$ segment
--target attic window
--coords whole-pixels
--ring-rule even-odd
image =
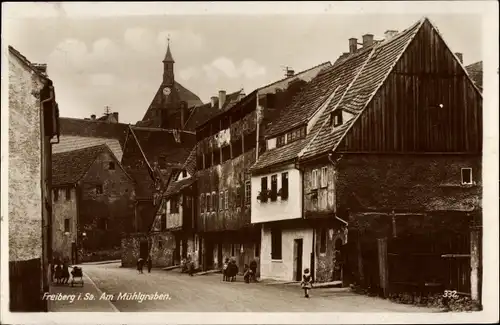
[[[182,178],[186,178],[187,176],[187,172],[188,171],[184,170],[182,172]]]
[[[108,167],[109,170],[115,170],[115,163],[113,162],[109,162]]]
[[[101,185],[96,185],[96,194],[102,194],[103,192],[103,186]]]
[[[336,127],[342,124],[343,123],[342,118],[342,111],[340,110],[335,110],[337,111],[333,111],[330,115],[330,126]]]

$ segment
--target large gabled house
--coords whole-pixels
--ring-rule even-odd
[[[284,218],[304,218],[299,222],[312,225],[315,233],[308,243],[313,254],[311,264],[290,266],[294,269],[310,267],[317,281],[342,280],[346,283],[356,283],[387,295],[404,291],[421,290],[426,283],[431,283],[437,291],[447,288],[471,294],[477,300],[480,270],[477,253],[479,244],[477,228],[481,221],[482,95],[462,65],[460,56],[453,53],[430,21],[424,18],[401,33],[388,31],[383,41],[374,41],[373,35],[363,35],[363,48],[358,48],[357,39],[349,39],[349,51],[334,64],[331,70],[346,68],[347,74],[338,73],[326,87],[330,90],[323,99],[325,106],[317,116],[302,113],[297,117],[291,112],[293,123],[280,120],[276,126],[282,133],[270,132],[267,143],[276,147],[260,157],[253,167],[256,183],[265,176],[271,177],[253,195],[264,192],[276,196],[273,175],[278,176],[288,168],[296,174],[296,182],[301,183],[301,211],[292,210],[278,213]],[[251,219],[262,223],[272,219],[268,210],[281,202],[254,202],[267,212],[261,220],[259,215]],[[272,246],[285,247],[284,236],[277,228],[275,237],[270,231],[271,254],[279,249]],[[305,238],[303,234],[294,234],[290,229],[290,240]],[[306,130],[293,133],[293,127],[301,125]],[[304,105],[291,111],[303,112]],[[301,244],[295,242],[294,255]],[[292,138],[300,138],[288,144],[288,137]],[[417,264],[421,272],[413,271]]]
[[[94,146],[53,154],[52,158],[53,168],[52,175],[53,203],[52,246],[54,257],[74,263],[118,258],[120,256],[121,238],[122,234],[129,232],[133,229],[135,193],[133,180],[125,171],[120,162],[111,150],[106,144]]]

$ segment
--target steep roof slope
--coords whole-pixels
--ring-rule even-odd
[[[366,63],[350,85],[345,91],[345,93],[339,101],[331,103],[318,120],[312,130],[314,137],[308,144],[302,153],[301,158],[306,159],[329,151],[337,145],[366,106],[371,100],[373,96],[386,79],[388,75],[417,33],[422,25],[428,19],[423,19],[418,22],[389,40],[376,44],[370,52],[370,55]],[[340,108],[354,115],[354,117],[347,121],[339,127],[332,130],[328,122],[330,117],[330,113],[338,108]]]
[[[305,123],[316,113],[320,113],[318,110],[324,105],[328,105],[326,109],[336,105],[342,98],[349,86],[368,59],[373,48],[369,48],[361,50],[357,53],[352,55],[341,64],[337,64],[324,70],[316,76],[294,100],[291,105],[282,112],[274,125],[265,136],[270,137],[285,132]],[[267,151],[261,155],[256,163],[252,166],[252,170],[256,170],[292,159],[297,157],[301,150],[312,140],[319,130],[317,127],[313,127],[304,139],[289,143],[284,146],[275,148]]]
[[[61,153],[53,154],[52,159],[52,185],[64,185],[77,183],[85,174],[97,157],[104,151],[109,150],[105,144],[101,145],[75,150]]]

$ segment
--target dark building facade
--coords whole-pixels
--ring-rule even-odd
[[[53,247],[54,255],[61,259],[66,259],[72,263],[120,258],[121,252],[121,238],[124,233],[131,232],[134,226],[134,220],[135,184],[106,144],[60,153],[53,155],[53,204],[54,208],[53,237]]]

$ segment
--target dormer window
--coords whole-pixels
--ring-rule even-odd
[[[188,171],[184,170],[182,172],[182,178],[186,178],[187,176],[187,172]]]
[[[342,115],[342,111],[340,110],[335,110],[337,111],[333,111],[330,115],[330,125],[334,127],[340,126],[343,122]]]
[[[277,139],[276,143],[276,147],[280,147],[285,145],[285,135],[280,135],[282,136],[278,136]]]

